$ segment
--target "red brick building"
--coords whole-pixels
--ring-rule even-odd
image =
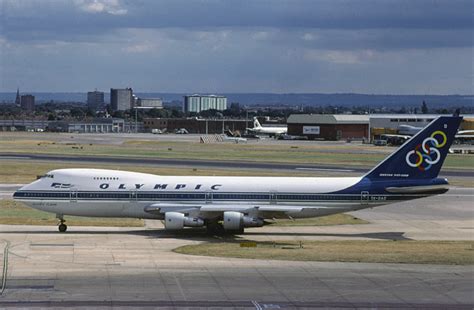
[[[307,114],[292,114],[287,121],[289,135],[302,136],[306,136],[310,139],[335,140],[353,139],[357,140],[368,139],[369,135],[369,119],[368,115],[351,115]]]

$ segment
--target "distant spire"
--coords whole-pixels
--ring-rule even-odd
[[[17,92],[15,102],[16,105],[20,105],[21,103],[21,99],[20,95],[19,88],[17,88]]]

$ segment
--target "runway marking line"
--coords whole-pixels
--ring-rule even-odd
[[[6,288],[7,279],[8,267],[8,256],[10,244],[10,241],[6,240],[4,240],[6,244],[4,249],[3,264],[2,280],[1,285],[0,296],[2,296]]]

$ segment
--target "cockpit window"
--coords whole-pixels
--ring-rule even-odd
[[[50,178],[54,178],[54,175],[50,174],[46,174],[42,175],[38,175],[37,178],[37,179]]]

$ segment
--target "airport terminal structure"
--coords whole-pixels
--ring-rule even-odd
[[[158,130],[162,133],[172,133],[185,128],[187,133],[196,134],[222,134],[226,131],[236,132],[243,135],[248,129],[253,127],[253,121],[249,119],[211,118],[185,117],[187,118],[146,118],[142,121],[126,120],[118,118],[98,118],[90,120],[78,121],[19,120],[0,120],[0,131],[47,131],[77,133],[148,133]],[[425,126],[439,115],[435,114],[369,114],[365,115],[343,114],[291,114],[287,120],[288,135],[296,138],[303,137],[312,140],[327,140],[331,141],[346,140],[373,141],[374,137],[384,134],[399,134],[401,125],[420,129]],[[459,130],[474,130],[474,115],[464,115],[464,119]]]

